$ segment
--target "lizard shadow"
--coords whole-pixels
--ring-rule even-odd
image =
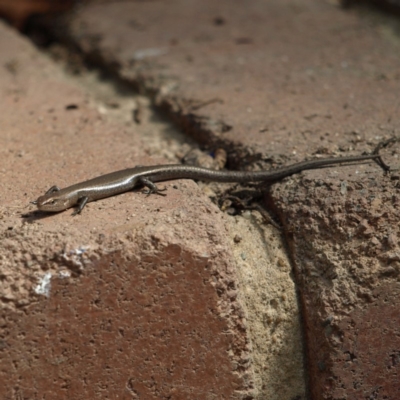
[[[53,216],[59,213],[51,213],[38,210],[32,210],[34,211],[29,211],[20,215],[20,218],[24,220],[24,222],[29,223],[33,223],[37,221],[52,217]],[[60,213],[62,212],[61,210]]]

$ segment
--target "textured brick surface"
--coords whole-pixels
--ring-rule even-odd
[[[84,273],[79,278],[69,279],[61,275],[51,278],[50,297],[34,302],[22,312],[8,310],[2,320],[3,339],[0,375],[3,383],[0,390],[1,399],[42,397],[52,399],[68,398],[81,399],[107,398],[120,399],[143,398],[236,398],[235,392],[243,389],[242,362],[238,361],[237,368],[233,368],[232,361],[227,352],[236,352],[245,345],[245,329],[239,337],[219,314],[224,310],[228,315],[231,311],[228,301],[223,307],[211,282],[221,281],[211,256],[202,256],[179,245],[163,244],[163,239],[154,237],[153,243],[140,240],[140,236],[131,235],[137,244],[129,248],[134,254],[127,255],[127,247],[115,250],[109,255],[100,255],[98,260],[85,261]],[[224,275],[224,280],[234,284],[228,273]],[[218,288],[224,292],[222,283]]]
[[[153,196],[146,198],[137,191],[89,204],[79,217],[71,217],[71,210],[54,215],[37,214],[29,203],[53,184],[64,186],[103,173],[142,163],[157,163],[141,154],[148,150],[134,124],[113,123],[83,90],[15,32],[0,24],[1,151],[0,170],[2,182],[0,232],[0,399],[40,398],[53,399],[75,399],[246,398],[252,391],[254,378],[246,317],[238,291],[234,259],[221,214],[205,197],[197,185],[189,181],[165,183],[167,197]]]
[[[316,153],[341,155],[371,150],[379,140],[399,132],[398,107],[400,57],[398,51],[399,39],[388,21],[372,16],[361,16],[355,11],[346,12],[326,2],[287,1],[267,2],[254,0],[245,3],[226,1],[213,2],[176,0],[171,2],[129,2],[98,4],[81,9],[69,22],[69,38],[88,56],[154,96],[154,102],[191,134],[211,149],[220,144],[231,150],[229,159],[237,164],[255,160],[276,160],[288,156],[293,160]],[[399,340],[395,314],[399,304],[385,304],[384,298],[396,299],[399,272],[398,245],[400,235],[398,224],[399,189],[396,173],[389,179],[375,164],[307,172],[302,179],[275,186],[269,201],[283,221],[295,265],[295,273],[304,309],[311,398],[318,399],[399,398],[398,359]],[[384,154],[395,167],[398,162],[398,146]]]
[[[394,118],[397,108],[399,56],[395,50],[396,39],[385,26],[375,22],[364,21],[354,13],[346,12],[322,1],[272,1],[252,0],[247,2],[226,0],[215,2],[175,0],[167,2],[103,2],[85,7],[73,14],[69,27],[69,38],[87,54],[109,66],[121,76],[153,94],[155,102],[199,140],[211,147],[223,143],[225,147],[231,145],[231,157],[239,163],[271,157],[296,155],[299,159],[306,154],[352,149],[358,144],[357,151],[368,150],[364,143],[377,135],[385,135],[400,123]],[[244,154],[252,157],[243,159]]]
[[[302,366],[289,356],[301,347],[295,335],[278,333],[279,329],[296,325],[295,315],[287,313],[289,291],[278,279],[269,287],[262,279],[275,277],[262,263],[257,271],[243,270],[244,282],[259,279],[259,303],[253,305],[260,319],[249,328],[242,298],[254,299],[255,286],[239,287],[233,254],[244,264],[250,264],[253,248],[247,252],[232,251],[228,232],[217,209],[204,200],[198,188],[191,182],[167,183],[167,201],[154,195],[144,202],[139,193],[130,193],[90,204],[80,218],[71,219],[70,211],[46,218],[32,214],[20,219],[20,209],[54,183],[64,186],[108,171],[154,162],[142,153],[146,147],[139,131],[128,124],[111,123],[78,86],[71,85],[57,68],[3,26],[1,38],[1,171],[3,185],[1,231],[1,380],[8,383],[0,388],[2,398],[38,397],[45,394],[47,398],[224,398],[249,397],[290,399],[304,396],[302,386],[290,380]],[[273,161],[299,160],[311,154],[347,155],[370,151],[382,137],[398,133],[399,54],[396,32],[385,21],[344,12],[325,2],[285,1],[213,2],[176,0],[167,2],[103,2],[78,8],[70,18],[67,39],[79,47],[85,55],[153,96],[154,103],[207,147],[225,146],[232,164],[245,166],[256,159],[263,167]],[[284,224],[302,304],[310,382],[310,395],[313,399],[398,398],[399,343],[398,320],[399,234],[398,221],[399,195],[398,174],[386,178],[375,164],[312,171],[274,186],[267,199]],[[398,165],[398,145],[384,153],[390,163]],[[276,265],[283,281],[288,278],[285,261],[277,256]],[[273,238],[264,235],[258,246],[268,252],[273,246]],[[272,385],[263,373],[272,371],[277,377]],[[280,365],[272,355],[286,354]],[[269,340],[259,340],[266,331]]]
[[[291,232],[293,256],[297,265],[296,274],[302,296],[308,351],[311,382],[310,389],[313,398],[353,399],[358,398],[397,399],[400,393],[398,357],[399,341],[399,285],[398,280],[400,271],[399,256],[398,229],[399,189],[393,188],[395,181],[382,177],[378,181],[372,176],[361,185],[350,173],[350,178],[332,178],[318,184],[310,179],[304,179],[298,188],[276,188],[274,195],[284,202],[282,214],[287,230]],[[340,196],[331,196],[340,192]]]
[[[393,274],[391,270],[393,267],[381,269],[379,277],[383,282],[371,293],[373,300],[365,310],[356,309],[342,320],[338,328],[338,333],[342,335],[343,345],[339,352],[334,357],[334,375],[340,377],[340,385],[335,385],[335,396],[339,398],[345,396],[356,398],[364,398],[369,397],[394,399],[400,396],[399,372],[400,356],[399,346],[400,318],[400,284],[393,284],[387,277]],[[337,373],[337,370],[344,370],[345,374]]]

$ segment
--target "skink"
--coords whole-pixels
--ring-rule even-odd
[[[45,194],[32,203],[37,205],[39,211],[58,212],[77,205],[73,215],[79,214],[88,202],[119,194],[130,190],[138,186],[144,186],[148,188],[147,193],[161,194],[162,190],[157,187],[154,182],[178,179],[191,179],[209,181],[246,183],[253,182],[261,182],[272,183],[305,170],[316,169],[323,167],[337,164],[357,162],[376,159],[381,159],[379,154],[320,159],[300,162],[273,170],[252,172],[242,171],[220,171],[193,166],[181,165],[140,166],[110,173],[61,189],[56,186],[51,187]]]

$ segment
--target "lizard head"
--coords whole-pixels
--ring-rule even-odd
[[[44,195],[39,197],[35,202],[31,202],[36,205],[39,210],[49,212],[57,212],[62,211],[71,207],[76,204],[76,200],[71,197],[63,195],[59,192],[55,192],[51,193],[48,193]]]

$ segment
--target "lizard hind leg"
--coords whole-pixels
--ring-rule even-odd
[[[394,143],[400,141],[400,136],[395,136],[388,139],[389,140],[384,140],[378,143],[378,144],[375,148],[372,154],[377,154],[380,156],[376,160],[377,163],[387,172],[391,170],[391,167],[385,163],[379,153],[381,149],[386,148],[390,146]]]
[[[148,188],[148,189],[143,191],[143,193],[147,194],[148,196],[151,194],[157,194],[162,196],[166,196],[167,195],[163,193],[161,193],[167,189],[165,188],[161,188],[163,189],[158,188],[156,184],[155,184],[151,181],[145,178],[140,178],[139,181],[142,185]]]

